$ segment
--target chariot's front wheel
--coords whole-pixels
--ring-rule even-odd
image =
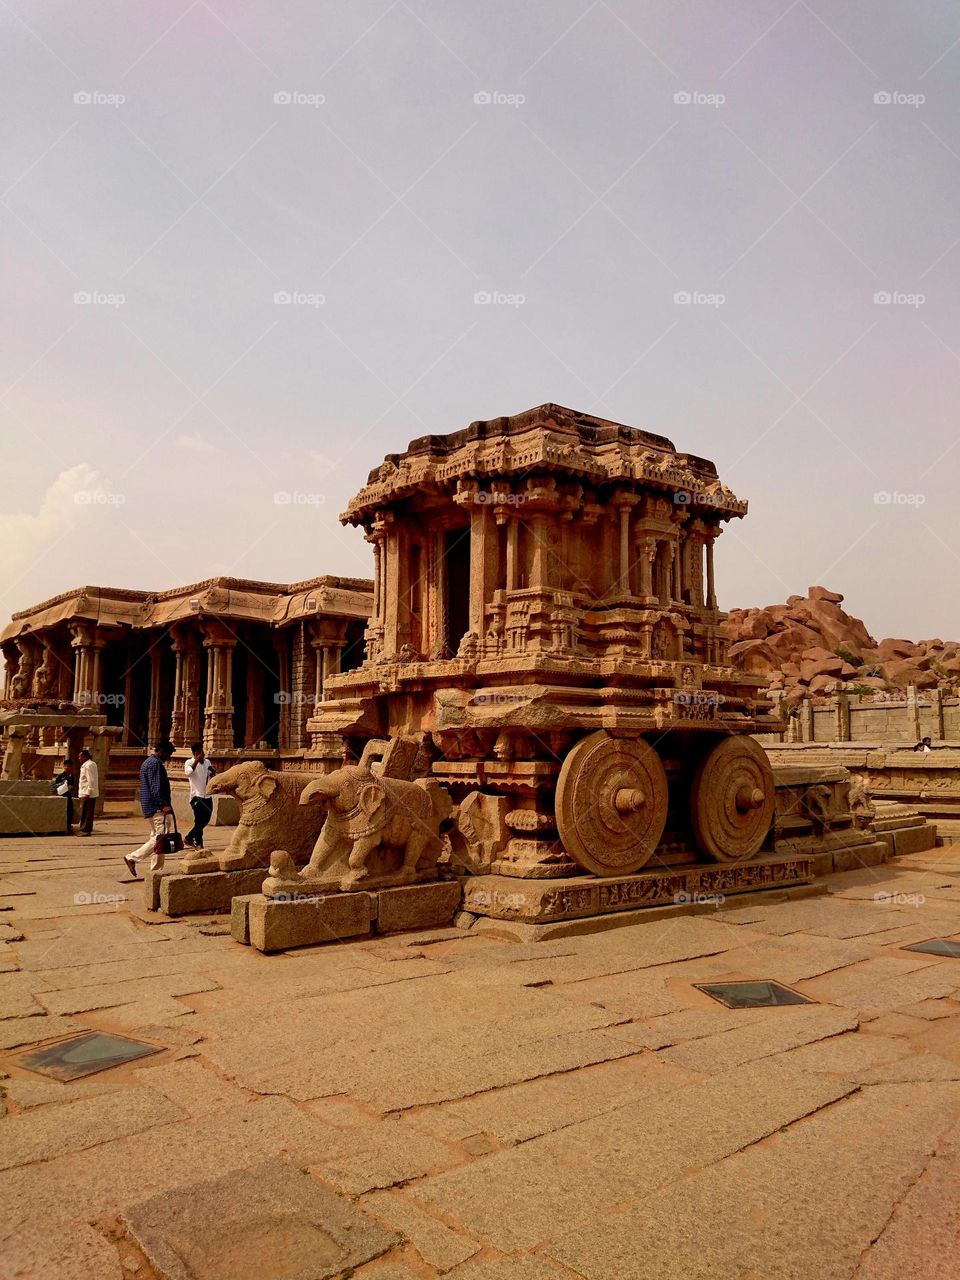
[[[691,788],[690,807],[693,830],[697,844],[707,854],[720,861],[736,861],[753,856],[760,850],[769,831],[773,817],[775,789],[772,770],[762,747],[748,736],[723,738],[709,751],[697,768]]]
[[[668,793],[666,774],[660,757],[645,740],[616,738],[601,730],[583,739],[574,746],[563,761],[556,788],[556,824],[563,846],[582,868],[602,877],[633,873],[652,857],[662,836],[667,817]]]

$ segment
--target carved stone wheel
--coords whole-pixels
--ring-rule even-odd
[[[690,796],[692,825],[697,844],[706,853],[719,861],[736,861],[753,856],[760,850],[771,826],[774,810],[774,777],[763,748],[749,737],[725,737],[713,747],[699,765],[694,776]]]
[[[565,850],[586,870],[602,877],[633,873],[653,856],[662,835],[667,818],[668,790],[664,766],[654,749],[644,740],[613,738],[601,729],[578,742],[564,759],[556,787],[556,824]]]

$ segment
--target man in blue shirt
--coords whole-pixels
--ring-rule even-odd
[[[150,834],[142,846],[130,854],[124,856],[124,861],[133,878],[138,878],[137,864],[147,857],[151,858],[150,870],[160,870],[164,862],[163,855],[155,852],[156,837],[163,832],[166,815],[172,813],[170,786],[165,766],[176,750],[168,740],[156,744],[153,752],[142,764],[139,774],[139,799],[141,810],[150,827]]]

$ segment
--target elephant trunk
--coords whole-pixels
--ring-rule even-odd
[[[223,776],[216,775],[207,783],[206,793],[207,795],[228,793],[233,791],[229,784],[229,780],[225,780]]]
[[[338,794],[339,788],[338,783],[332,782],[327,776],[322,775],[308,783],[305,788],[301,791],[299,801],[300,805],[318,804],[328,804],[334,800]]]

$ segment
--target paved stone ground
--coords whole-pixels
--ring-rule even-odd
[[[269,958],[231,942],[222,918],[169,922],[146,913],[119,857],[141,839],[141,823],[111,815],[91,839],[0,840],[0,1065],[6,1112],[0,1122],[0,1276],[8,1278],[270,1280],[343,1275],[391,1280],[448,1276],[453,1280],[657,1280],[919,1280],[957,1275],[960,1237],[960,961],[903,951],[909,941],[960,934],[960,848],[935,851],[830,881],[830,896],[621,927],[598,935],[530,945],[450,930],[332,945]],[[70,1085],[25,1071],[19,1056],[35,1044],[86,1029],[131,1034],[162,1047],[162,1052]],[[813,999],[809,1006],[729,1011],[691,984],[730,978],[778,979]],[[212,830],[210,844],[224,845],[230,832]]]

